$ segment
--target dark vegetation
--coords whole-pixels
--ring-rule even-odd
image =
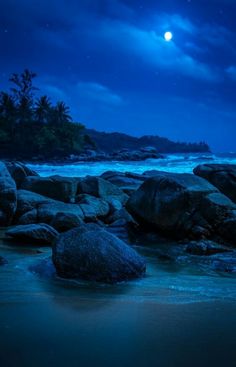
[[[44,95],[37,97],[38,89],[33,84],[36,74],[26,69],[22,74],[12,74],[9,80],[12,86],[9,92],[0,92],[0,157],[10,159],[35,159],[65,158],[71,155],[78,155],[87,149],[97,150],[109,153],[123,149],[136,150],[146,146],[152,146],[156,148],[159,153],[190,152],[205,152],[209,151],[209,146],[204,143],[183,143],[173,142],[167,139],[156,136],[146,136],[138,138],[119,133],[104,133],[93,130],[86,130],[82,124],[72,121],[69,108],[62,100],[53,105],[48,96]]]
[[[163,137],[149,135],[140,137],[140,138],[131,136],[126,134],[118,133],[117,132],[111,133],[100,132],[95,130],[89,129],[85,129],[86,133],[90,136],[95,143],[97,148],[107,153],[114,151],[125,149],[132,150],[137,150],[143,147],[151,146],[156,148],[159,153],[190,153],[209,152],[210,150],[209,146],[205,142],[195,143],[175,142]]]
[[[69,112],[69,109],[64,102],[57,102],[54,106],[46,95],[36,98],[37,89],[33,83],[36,74],[26,69],[22,74],[14,74],[9,78],[12,85],[9,93],[1,91],[0,98],[0,150],[1,156],[23,158],[31,158],[35,156],[47,157],[58,156],[57,157],[80,153],[83,147],[83,125],[73,122]]]

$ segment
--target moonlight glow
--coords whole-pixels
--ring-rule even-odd
[[[172,40],[173,36],[173,34],[172,33],[168,31],[168,33],[167,31],[164,35],[164,39],[168,42]]]

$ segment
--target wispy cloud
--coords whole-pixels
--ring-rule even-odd
[[[122,97],[110,89],[108,87],[98,83],[92,82],[79,82],[76,87],[76,92],[77,90],[78,97],[89,99],[92,102],[98,102],[103,104],[114,105],[119,105],[123,103],[123,101]]]
[[[158,26],[163,30],[171,29],[173,28],[178,29],[191,34],[197,32],[197,28],[189,19],[178,14],[169,14],[163,13],[156,16],[154,18],[156,21],[157,26]]]
[[[140,62],[144,62],[154,67],[158,67],[159,69],[172,71],[178,73],[194,78],[208,81],[217,82],[221,80],[221,77],[217,69],[210,68],[208,65],[195,59],[184,51],[184,50],[177,46],[175,42],[166,42],[162,36],[154,31],[149,31],[132,25],[127,23],[117,22],[104,22],[96,36],[101,37],[105,40],[109,41],[113,46],[128,53],[132,53]]]

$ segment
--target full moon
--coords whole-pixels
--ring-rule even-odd
[[[173,36],[173,34],[172,33],[168,31],[169,32],[165,32],[164,37],[164,39],[168,42],[172,40]]]

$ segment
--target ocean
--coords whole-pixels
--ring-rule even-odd
[[[40,164],[29,164],[30,167],[38,172],[41,176],[62,175],[69,177],[82,177],[88,175],[100,175],[106,171],[113,171],[141,173],[150,170],[159,170],[168,172],[185,173],[191,173],[196,166],[200,164],[209,163],[236,164],[236,153],[224,153],[220,154],[206,153],[205,154],[199,153],[194,154],[173,154],[165,155],[165,159],[151,159],[139,162],[118,162],[114,161],[110,162],[91,162],[87,163],[81,162],[70,164],[66,164],[62,165],[58,164],[54,165],[48,163]]]

